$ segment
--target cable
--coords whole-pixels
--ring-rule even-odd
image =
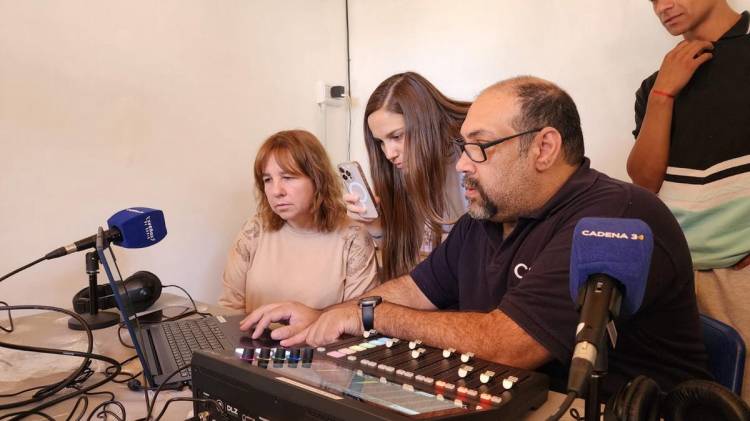
[[[351,71],[350,64],[351,60],[350,53],[350,39],[349,16],[349,7],[348,0],[345,0],[345,24],[346,28],[345,32],[346,36],[346,48],[347,70],[347,92],[348,98],[347,102],[348,114],[347,141],[347,160],[351,162],[351,128],[352,124],[351,117],[352,113],[351,108]]]
[[[179,367],[174,371],[165,379],[163,381],[158,387],[154,393],[153,399],[153,403],[149,404],[148,395],[146,394],[147,405],[148,411],[145,420],[150,421],[154,405],[155,407],[157,397],[161,390],[166,386],[169,381],[173,377],[181,371],[190,368],[193,364],[189,363],[182,367]]]
[[[121,367],[117,361],[104,355],[94,354],[90,352],[93,345],[93,335],[85,320],[79,315],[69,310],[50,306],[34,305],[0,306],[0,311],[7,310],[42,310],[60,312],[74,318],[85,328],[89,341],[88,352],[84,352],[19,345],[0,342],[0,347],[18,350],[59,355],[71,356],[85,358],[82,366],[62,382],[58,383],[58,386],[50,390],[50,394],[69,386],[82,374],[83,368],[87,367],[90,359],[104,361],[116,367],[114,373],[107,375],[102,379],[84,387],[75,387],[75,391],[40,404],[29,410],[0,416],[0,420],[7,418],[20,419],[63,401],[88,392],[110,381],[120,373]],[[14,408],[21,405],[38,402],[41,398],[33,398],[29,400],[4,405],[0,405],[0,409]]]
[[[42,261],[46,260],[46,257],[42,257],[38,259],[15,270],[1,277],[0,278],[0,282],[14,275],[15,274],[20,272]]]
[[[164,406],[158,415],[155,419],[155,421],[159,421],[164,414],[167,408],[172,402],[187,401],[202,403],[212,403],[220,414],[223,414],[223,409],[219,405],[217,401],[212,399],[195,398],[179,397],[176,397],[168,399]]]
[[[24,411],[16,413],[8,414],[1,416],[0,420],[14,416],[13,420],[19,420],[26,417],[33,415],[38,415],[43,417],[48,420],[55,421],[52,417],[45,413],[38,410],[27,410],[29,411]]]
[[[566,410],[570,407],[577,396],[576,392],[569,392],[565,399],[562,403],[558,409],[554,414],[547,418],[547,421],[557,421],[565,414]]]
[[[84,414],[85,414],[88,407],[88,397],[84,394],[77,399],[75,404],[69,415],[66,419],[66,421],[70,421],[78,408],[79,404],[83,401],[83,408],[80,415],[76,420],[76,421],[80,421]]]
[[[113,417],[117,420],[124,421],[127,417],[125,408],[121,402],[111,399],[101,403],[92,409],[91,413],[87,419],[87,421],[90,421],[99,409],[102,409],[102,413],[100,415],[104,415],[105,420],[107,415],[111,415]],[[109,405],[116,405],[120,409],[121,413],[121,417],[106,408]],[[102,418],[101,416],[97,417]]]
[[[178,285],[163,285],[163,288],[175,287],[183,291],[190,301],[193,307],[195,315],[196,314],[198,314],[202,316],[211,315],[208,313],[203,313],[199,311],[195,302],[191,295],[182,287]]]
[[[40,401],[64,388],[68,385],[73,383],[75,379],[79,377],[89,365],[89,358],[84,358],[80,366],[70,375],[59,382],[40,387],[40,391],[34,394],[34,396],[30,399],[9,404],[4,404],[0,405],[0,410],[13,408],[26,405]],[[87,353],[90,354],[93,349],[93,335],[87,323],[79,315],[68,310],[48,306],[26,305],[17,305],[0,307],[0,311],[7,310],[48,310],[62,312],[76,318],[81,321],[88,339]],[[63,355],[68,351],[62,350],[51,350],[54,352],[47,352],[51,349],[43,348],[38,348],[0,342],[0,347],[4,347],[17,350],[48,353]],[[33,351],[36,349],[40,349],[43,351]]]
[[[4,398],[17,396],[26,392],[33,391],[31,390],[41,389],[45,387],[46,386],[36,386],[24,390],[9,394],[0,394],[0,398]]]
[[[8,333],[12,333],[14,329],[14,325],[11,312],[12,311],[8,310],[8,320],[9,318],[10,327],[8,328],[1,326],[0,325],[0,330],[2,330]],[[4,301],[0,301],[0,303],[4,305],[4,306],[8,306],[8,303]]]

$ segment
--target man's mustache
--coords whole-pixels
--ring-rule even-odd
[[[476,189],[479,185],[478,181],[475,179],[467,177],[463,177],[463,185],[465,189]]]

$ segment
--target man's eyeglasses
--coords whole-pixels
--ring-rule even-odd
[[[473,161],[479,163],[483,162],[487,160],[486,149],[517,137],[537,132],[542,130],[542,128],[539,128],[530,130],[484,143],[466,142],[463,138],[459,138],[452,141],[459,149],[461,153],[466,153],[469,158]]]

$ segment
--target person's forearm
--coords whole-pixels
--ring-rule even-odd
[[[649,97],[646,111],[640,131],[628,158],[627,165],[627,171],[634,183],[648,189],[657,194],[662,184],[668,163],[674,99],[661,95],[651,93]]]
[[[328,307],[326,310],[355,301],[362,297],[369,296],[380,296],[385,301],[416,309],[427,310],[437,309],[422,292],[409,275],[405,275],[386,282],[375,288],[366,292],[360,296],[346,302]]]
[[[405,340],[420,340],[429,345],[444,349],[453,348],[460,352],[473,352],[476,357],[521,368],[532,369],[538,367],[551,359],[549,352],[531,337],[506,315],[499,310],[485,313],[420,311],[385,302],[375,308],[375,329],[380,333]]]

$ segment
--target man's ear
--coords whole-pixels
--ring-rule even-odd
[[[535,136],[534,143],[536,159],[535,159],[534,163],[536,170],[542,172],[547,170],[553,166],[561,156],[562,152],[562,137],[558,130],[552,127],[545,127]]]

